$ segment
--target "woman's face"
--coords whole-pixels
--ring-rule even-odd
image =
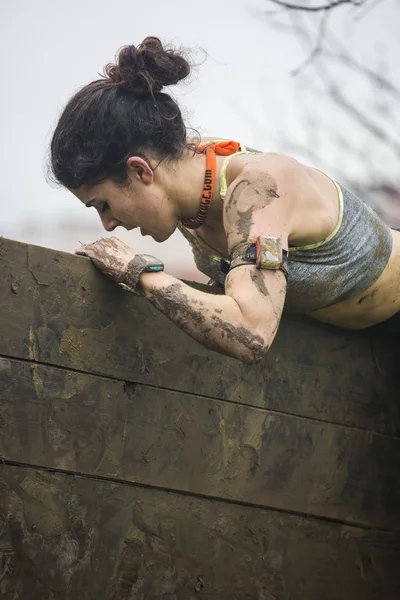
[[[137,169],[130,173],[131,183],[123,187],[110,180],[106,180],[93,186],[83,186],[77,189],[71,190],[86,207],[95,207],[106,231],[113,231],[116,227],[121,226],[129,230],[140,227],[142,235],[150,235],[156,242],[162,242],[169,238],[176,229],[178,222],[176,207],[162,187],[154,179],[154,174],[151,170]]]

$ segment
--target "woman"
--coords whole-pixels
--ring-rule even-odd
[[[225,287],[225,295],[208,294],[193,288],[165,273],[159,259],[138,253],[114,237],[81,247],[77,253],[91,258],[98,268],[122,286],[142,295],[193,338],[205,346],[236,358],[248,364],[257,363],[272,344],[283,310],[305,314],[340,327],[362,329],[387,320],[400,310],[400,233],[389,229],[369,207],[325,174],[283,155],[253,151],[233,142],[208,140],[200,147],[187,139],[186,129],[178,106],[162,89],[187,77],[191,68],[180,52],[164,48],[158,38],[146,38],[140,46],[122,48],[116,64],[106,66],[104,78],[85,86],[69,101],[57,125],[51,144],[51,161],[54,177],[88,207],[95,207],[107,232],[121,225],[129,230],[139,227],[159,242],[166,241],[178,226],[192,244],[198,268]]]

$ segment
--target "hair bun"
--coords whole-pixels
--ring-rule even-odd
[[[143,95],[153,94],[161,91],[163,87],[176,84],[190,74],[190,66],[187,60],[183,57],[182,52],[171,48],[164,48],[160,40],[155,37],[148,37],[138,46],[130,45],[124,47],[120,50],[115,64],[108,64],[105,68],[104,72],[106,79],[134,94]]]

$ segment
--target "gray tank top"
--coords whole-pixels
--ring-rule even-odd
[[[382,273],[390,258],[392,247],[392,237],[390,229],[369,206],[348,190],[334,181],[338,191],[339,201],[339,220],[333,232],[324,240],[318,243],[299,247],[289,247],[288,268],[289,272],[284,310],[289,312],[306,313],[332,305],[357,296],[373,284]],[[226,260],[216,254],[210,254],[190,231],[180,225],[179,229],[191,244],[196,264],[199,270],[223,286],[226,276],[221,269]],[[221,184],[222,196],[226,194],[226,182]]]
[[[340,213],[338,222],[333,232],[322,242],[308,246],[289,248],[289,274],[285,306],[285,310],[292,312],[308,312],[347,300],[360,294],[373,284],[381,275],[389,260],[392,248],[392,237],[390,228],[384,224],[375,211],[343,186],[336,184],[339,193]]]

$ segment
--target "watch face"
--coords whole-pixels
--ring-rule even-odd
[[[138,260],[143,267],[142,272],[145,271],[149,272],[152,271],[164,271],[164,266],[163,262],[159,259],[151,255],[145,254],[141,254],[137,256]]]
[[[279,269],[282,263],[282,251],[280,238],[265,236],[260,236],[256,241],[256,263],[258,268],[275,270]]]

